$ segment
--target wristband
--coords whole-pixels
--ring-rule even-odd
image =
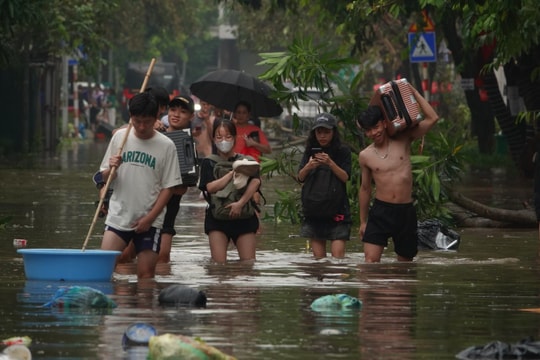
[[[95,173],[93,177],[93,181],[95,184],[97,189],[100,189],[104,187],[106,183],[103,178],[103,176],[101,172],[99,171]]]

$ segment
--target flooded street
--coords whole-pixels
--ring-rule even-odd
[[[106,143],[88,143],[75,146],[34,169],[0,169],[0,218],[12,217],[5,229],[0,229],[1,292],[0,313],[0,340],[15,336],[30,336],[33,341],[30,347],[34,359],[146,359],[146,348],[122,348],[122,336],[128,326],[137,322],[150,323],[160,334],[171,333],[196,337],[239,359],[454,359],[456,354],[472,345],[482,345],[496,340],[515,343],[530,336],[540,338],[540,314],[521,309],[540,308],[540,255],[537,229],[459,229],[462,244],[457,252],[422,251],[414,263],[396,263],[392,246],[384,252],[382,264],[364,264],[361,246],[354,235],[347,246],[347,258],[340,260],[330,259],[314,260],[304,238],[297,237],[299,225],[263,223],[257,246],[257,261],[251,266],[237,262],[236,250],[230,249],[228,265],[217,265],[210,262],[210,253],[203,225],[205,203],[192,188],[183,199],[177,220],[170,265],[160,265],[155,282],[137,283],[133,265],[121,265],[110,282],[76,284],[91,286],[108,294],[119,306],[106,312],[53,309],[42,307],[65,282],[31,281],[25,279],[22,258],[13,246],[13,238],[27,239],[29,248],[81,248],[91,224],[98,195],[91,179],[105,151]],[[474,183],[471,192],[495,206],[511,202],[515,205],[531,196],[529,184],[516,182],[499,175]],[[183,284],[205,292],[208,298],[207,307],[202,309],[166,308],[159,306],[157,298],[160,290],[172,283]],[[316,313],[310,309],[310,303],[321,295],[345,293],[359,298],[364,304],[359,312]],[[274,188],[287,188],[287,179],[276,177],[264,183],[264,193],[270,206],[275,200]],[[99,249],[103,220],[99,218],[86,248]]]

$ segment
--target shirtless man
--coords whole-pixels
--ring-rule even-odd
[[[398,261],[412,261],[417,252],[417,219],[412,196],[413,179],[410,158],[411,143],[426,134],[437,122],[438,116],[429,103],[420,95],[416,89],[412,88],[413,93],[425,118],[418,125],[398,133],[391,137],[387,134],[385,122],[380,108],[376,106],[370,106],[358,117],[358,123],[372,143],[359,153],[359,159],[362,175],[359,197],[360,222],[359,235],[362,240],[366,262],[379,262],[384,248],[388,243],[388,238],[392,237]],[[372,181],[375,186],[375,198],[371,210],[369,206],[372,192]]]

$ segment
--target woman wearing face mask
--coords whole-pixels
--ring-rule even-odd
[[[209,238],[209,242],[212,259],[216,262],[223,263],[227,261],[227,249],[230,240],[235,244],[241,261],[255,261],[256,233],[259,226],[259,221],[256,214],[246,219],[234,218],[239,215],[244,204],[250,200],[261,184],[261,177],[251,177],[241,198],[230,205],[230,220],[216,220],[208,207],[206,213],[204,229]],[[244,158],[244,155],[237,154],[233,151],[237,134],[235,124],[230,119],[216,119],[213,126],[212,136],[217,154],[222,161],[233,162]],[[229,182],[233,181],[234,171],[230,171],[220,178],[214,177],[214,168],[217,163],[212,155],[202,161],[200,172],[199,189],[205,194],[213,194],[224,188]]]

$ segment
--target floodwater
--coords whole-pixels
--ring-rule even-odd
[[[195,191],[189,191],[181,205],[170,265],[159,267],[155,282],[137,283],[131,264],[122,266],[109,282],[76,284],[91,286],[105,292],[118,304],[117,308],[104,312],[48,309],[42,307],[64,283],[25,280],[23,259],[12,245],[14,237],[27,239],[29,248],[82,248],[94,215],[97,193],[91,180],[107,144],[90,142],[73,146],[55,158],[44,159],[37,169],[0,169],[0,218],[12,216],[5,229],[0,229],[0,292],[0,340],[15,336],[30,336],[33,341],[30,347],[35,359],[145,359],[147,349],[143,347],[122,349],[122,335],[128,326],[137,322],[150,323],[161,333],[181,334],[200,338],[224,352],[242,359],[453,359],[458,352],[472,345],[483,345],[496,340],[513,344],[528,337],[539,338],[540,314],[522,309],[540,308],[540,262],[538,234],[536,229],[459,229],[462,241],[458,252],[421,252],[414,263],[396,263],[391,247],[386,250],[381,264],[364,264],[361,247],[355,236],[348,245],[346,259],[313,260],[304,239],[297,237],[298,225],[263,223],[257,246],[257,260],[253,266],[238,263],[235,249],[230,250],[228,265],[214,265],[209,260],[209,249],[202,225],[205,204]],[[499,174],[485,177],[484,183],[475,182],[473,193],[508,204],[530,196],[529,185]],[[156,300],[160,290],[173,282],[204,291],[209,299],[204,309],[162,308]],[[310,303],[321,295],[345,293],[359,298],[364,303],[361,311],[345,313],[316,313],[310,309]],[[276,196],[272,188],[287,187],[286,179],[273,178],[265,183],[265,195],[271,205]],[[103,221],[99,218],[86,248],[99,248]]]

